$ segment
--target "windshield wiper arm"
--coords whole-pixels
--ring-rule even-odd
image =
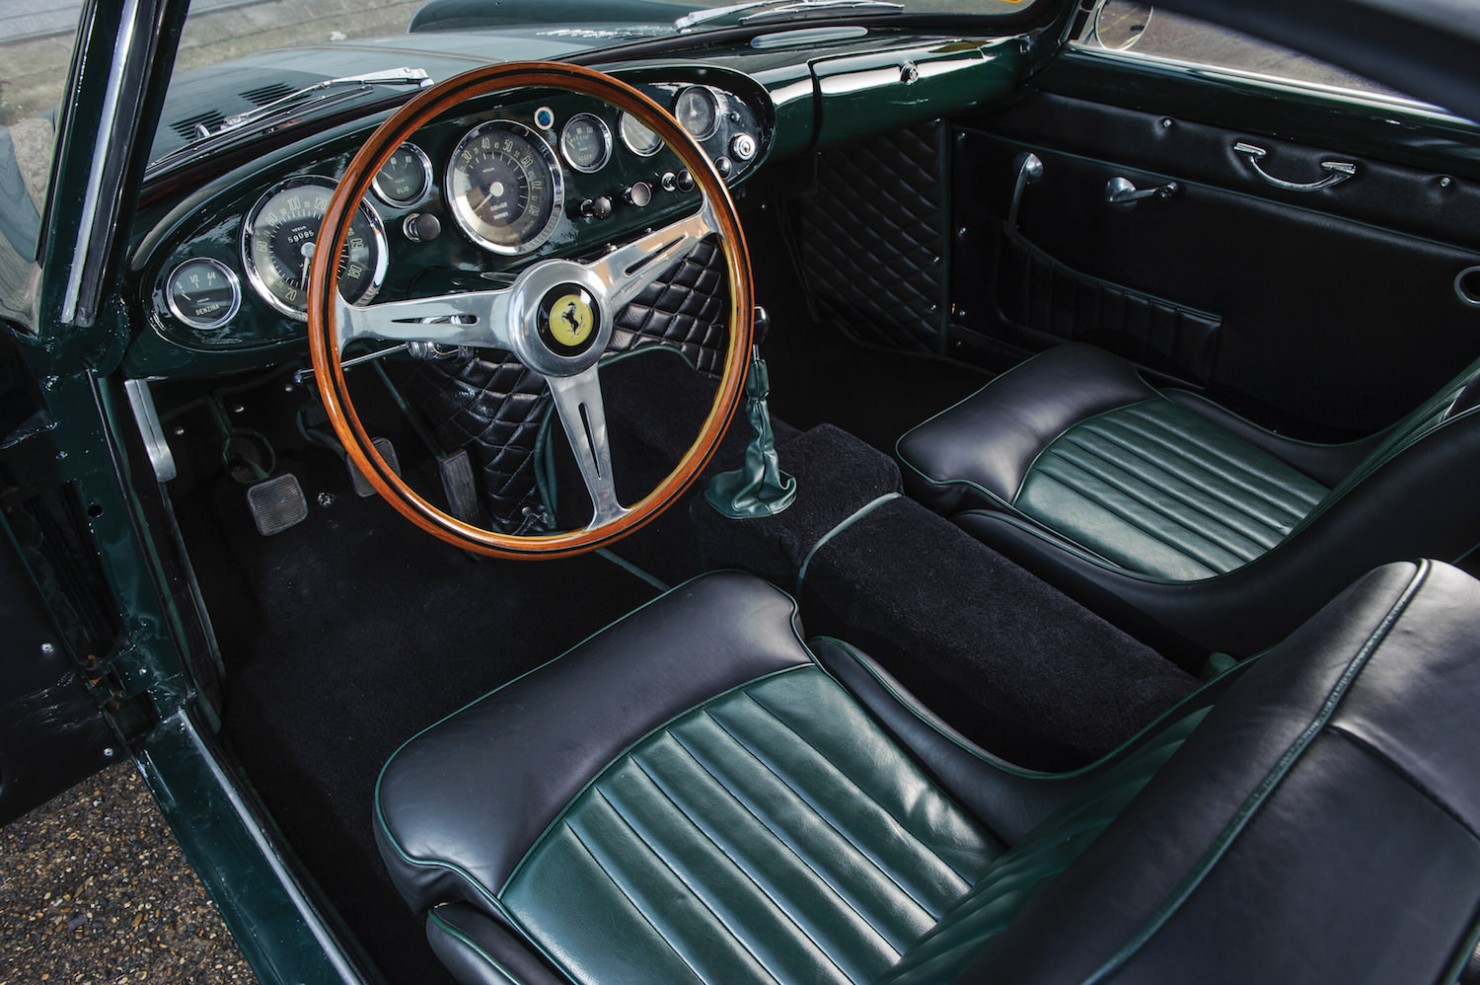
[[[431,85],[432,81],[424,69],[403,67],[384,71],[325,80],[295,91],[262,106],[227,118],[214,129],[198,125],[196,135],[186,143],[149,164],[146,176],[200,157],[218,140],[253,132],[249,127],[288,120],[308,107],[319,107],[352,98],[381,85],[413,85],[419,88]]]
[[[403,67],[382,71],[325,80],[292,92],[254,109],[228,117],[215,129],[202,133],[202,137],[213,136],[241,128],[253,123],[280,115],[286,111],[317,102],[329,97],[342,98],[346,95],[378,85],[412,85],[424,88],[432,83],[425,69]]]
[[[699,24],[746,11],[756,11],[741,18],[741,22],[773,17],[783,17],[813,13],[846,10],[875,13],[897,12],[904,9],[903,3],[892,0],[747,0],[739,3],[691,12],[675,20],[672,27],[679,33],[686,33]]]

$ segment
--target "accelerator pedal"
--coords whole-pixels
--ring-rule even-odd
[[[291,528],[308,517],[308,505],[302,488],[296,476],[289,472],[251,485],[247,490],[247,500],[256,527],[262,536],[272,536]]]
[[[477,488],[469,454],[466,449],[439,458],[439,471],[449,509],[453,516],[464,522],[479,525],[481,520]]]
[[[375,489],[350,459],[346,457],[346,464],[352,483],[354,491],[361,499],[375,495]],[[372,438],[372,444],[396,476],[401,474],[398,456],[390,440],[383,437]]]

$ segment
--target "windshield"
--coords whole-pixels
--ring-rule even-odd
[[[227,130],[249,138],[252,125],[291,102],[295,115],[313,116],[319,107],[383,90],[386,83],[322,86],[327,80],[417,69],[434,82],[482,64],[517,59],[553,59],[626,42],[743,27],[784,30],[824,17],[866,18],[904,14],[952,14],[984,17],[1019,16],[1044,0],[540,0],[195,0],[190,7],[150,160],[159,162],[210,150],[212,139]],[[54,143],[55,116],[67,79],[82,0],[8,0],[0,5],[0,315],[28,325],[39,276],[36,259]],[[313,85],[317,92],[294,96]]]

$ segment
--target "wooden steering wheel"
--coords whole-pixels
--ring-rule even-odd
[[[592,551],[628,535],[669,507],[695,481],[718,447],[742,397],[751,348],[754,315],[749,257],[735,208],[722,179],[700,147],[665,109],[631,86],[591,69],[554,63],[522,62],[478,68],[421,91],[384,122],[350,162],[323,219],[308,278],[308,333],[316,383],[334,429],[348,455],[382,497],[420,528],[464,550],[509,558],[550,558]],[[359,305],[345,303],[338,289],[338,263],[356,213],[380,168],[418,129],[470,99],[517,88],[570,91],[592,96],[632,115],[663,139],[695,180],[701,203],[694,213],[629,241],[586,263],[552,256],[529,265],[505,288]],[[356,413],[346,383],[340,355],[349,343],[366,339],[507,350],[546,380],[593,505],[593,516],[586,528],[520,536],[476,527],[445,513],[405,483],[378,452]],[[651,492],[629,507],[617,501],[598,369],[619,312],[705,238],[718,239],[729,280],[729,340],[714,401],[691,447]]]

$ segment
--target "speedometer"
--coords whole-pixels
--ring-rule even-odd
[[[316,176],[301,176],[285,180],[271,187],[250,210],[243,227],[242,254],[247,277],[261,296],[276,309],[297,320],[306,321],[308,269],[315,250],[318,232],[335,186],[334,180]],[[362,203],[353,219],[338,266],[340,294],[353,304],[373,297],[383,279],[387,264],[386,238],[380,218],[368,204]]]
[[[563,179],[553,151],[535,132],[518,122],[499,120],[482,123],[465,134],[456,147],[448,164],[446,184],[452,216],[461,230],[473,241],[494,252],[509,255],[527,254],[548,240],[559,223],[563,201]]]

